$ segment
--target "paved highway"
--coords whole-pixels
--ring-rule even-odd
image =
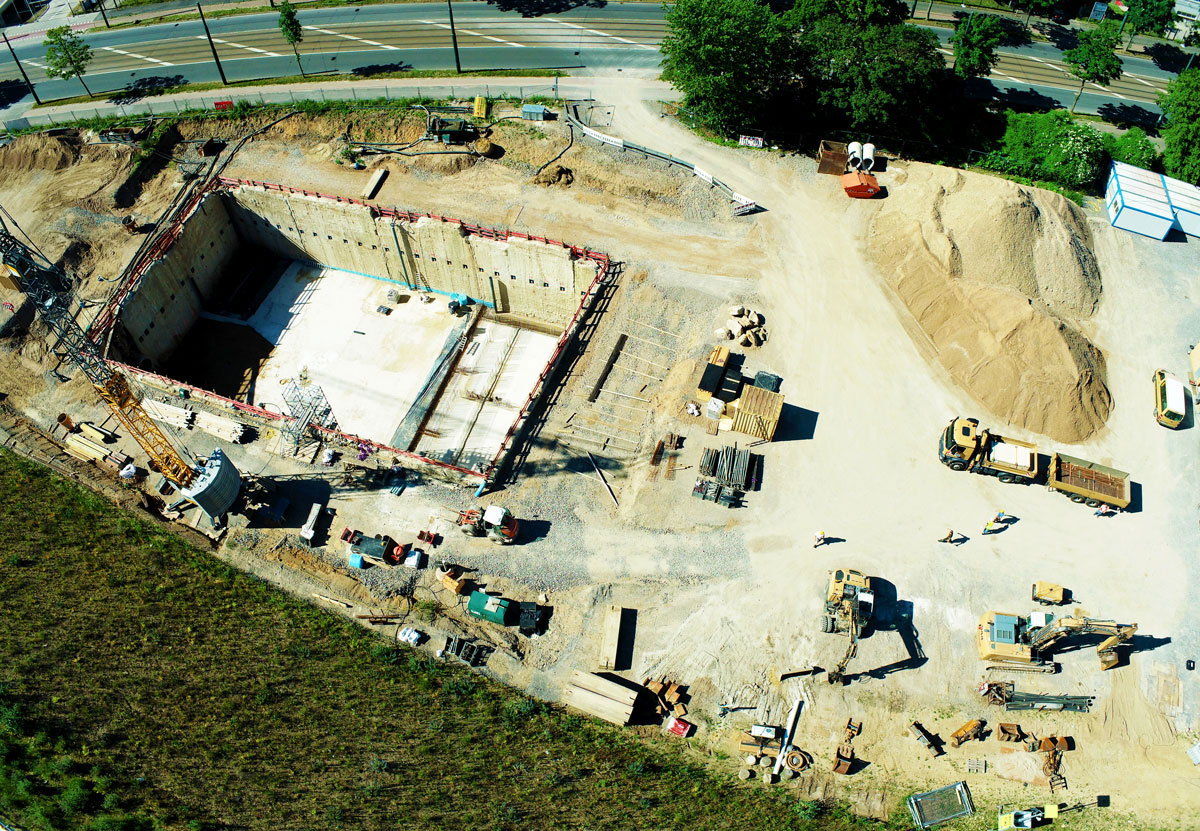
[[[569,68],[578,71],[652,70],[659,65],[658,47],[665,30],[662,8],[651,4],[612,4],[599,8],[580,7],[552,15],[525,17],[480,3],[458,3],[455,20],[463,69]],[[454,69],[446,6],[437,3],[301,10],[304,38],[298,49],[306,73],[367,71],[371,69]],[[94,93],[120,90],[130,85],[214,81],[220,80],[199,20],[93,32],[85,36],[95,55],[86,78]],[[227,77],[232,81],[297,74],[296,58],[278,31],[275,13],[216,18],[208,23]],[[1032,102],[1070,104],[1079,85],[1066,70],[1059,51],[1050,43],[1036,43],[1005,49],[991,78],[973,84],[979,94]],[[1107,89],[1089,84],[1080,103],[1080,110],[1156,114],[1155,96],[1172,76],[1147,60],[1125,58],[1126,75]],[[13,43],[39,93],[48,99],[83,94],[79,81],[49,80],[44,71],[45,49],[34,37]],[[20,80],[14,63],[0,55],[0,82]],[[947,28],[934,28],[949,56]]]

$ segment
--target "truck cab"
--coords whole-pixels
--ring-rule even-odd
[[[975,459],[980,447],[978,428],[979,423],[978,419],[954,418],[942,433],[939,443],[939,460],[955,471],[965,471]]]

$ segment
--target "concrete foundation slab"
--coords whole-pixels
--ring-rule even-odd
[[[476,469],[494,457],[519,411],[554,351],[557,341],[553,336],[490,321],[481,321],[472,333],[455,372],[451,376],[416,448],[423,455],[463,467]]]
[[[306,370],[309,379],[323,388],[341,430],[386,444],[423,386],[449,331],[462,321],[448,313],[445,302],[421,303],[415,294],[393,284],[334,269],[293,262],[248,322],[275,347],[262,367],[255,388],[255,404],[287,413],[282,395],[283,383]],[[389,303],[388,290],[399,290],[403,303]],[[383,305],[393,309],[387,316],[376,310]]]

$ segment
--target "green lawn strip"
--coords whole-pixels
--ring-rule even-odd
[[[345,73],[302,76],[298,75],[236,81],[226,84],[215,82],[194,83],[165,86],[140,93],[142,98],[152,98],[184,93],[224,90],[234,91],[238,89],[265,86],[292,86],[302,93],[304,89],[331,82],[356,81],[363,82],[384,79],[408,79],[474,77],[521,77],[554,78],[567,77],[567,72],[550,69],[513,69],[469,71],[460,73],[450,70],[414,70],[373,73],[369,75],[360,75]],[[43,102],[34,105],[31,110],[81,103],[94,104],[109,104],[121,100],[122,90],[103,93],[100,97],[83,95]]]
[[[839,810],[810,821],[784,789],[749,788],[701,765],[681,740],[640,740],[634,733],[556,711],[492,681],[403,648],[229,567],[207,552],[4,450],[0,455],[0,538],[7,541],[0,571],[0,714],[3,739],[4,786],[0,788],[0,816],[32,828],[119,828],[120,819],[97,820],[104,815],[144,815],[164,828],[199,829],[226,823],[249,829],[312,828],[393,829],[397,827],[532,828],[846,829],[862,825]],[[63,773],[38,774],[37,767],[56,764]],[[92,796],[65,798],[68,787]]]

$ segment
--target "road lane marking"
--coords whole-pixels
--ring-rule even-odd
[[[1137,76],[1132,75],[1128,75],[1128,77],[1145,85],[1156,89],[1155,85]]]
[[[44,70],[49,68],[47,66],[34,61],[29,59],[24,59],[24,63],[28,64],[33,66]]]
[[[542,18],[547,21],[611,39],[652,51],[659,51],[657,47],[649,46],[624,38],[581,26],[556,19],[555,18]]]
[[[456,27],[460,31],[478,37],[490,40],[510,46],[515,47],[524,48],[525,44],[518,43],[507,40],[460,27]],[[422,20],[418,22],[446,29],[452,29],[449,25],[434,21]]]
[[[118,54],[143,60],[163,66],[175,66],[172,63],[154,58],[126,51],[118,48],[108,46],[98,47],[103,50],[113,52]]]
[[[248,46],[219,38],[213,37],[212,41],[219,44],[231,46],[257,53],[270,57],[281,57],[282,55],[270,51]],[[195,39],[206,40],[206,36],[197,35]]]
[[[398,47],[381,43],[356,36],[325,29],[313,26],[305,26],[302,28],[321,33],[363,43],[372,46],[387,50],[398,50]]]

